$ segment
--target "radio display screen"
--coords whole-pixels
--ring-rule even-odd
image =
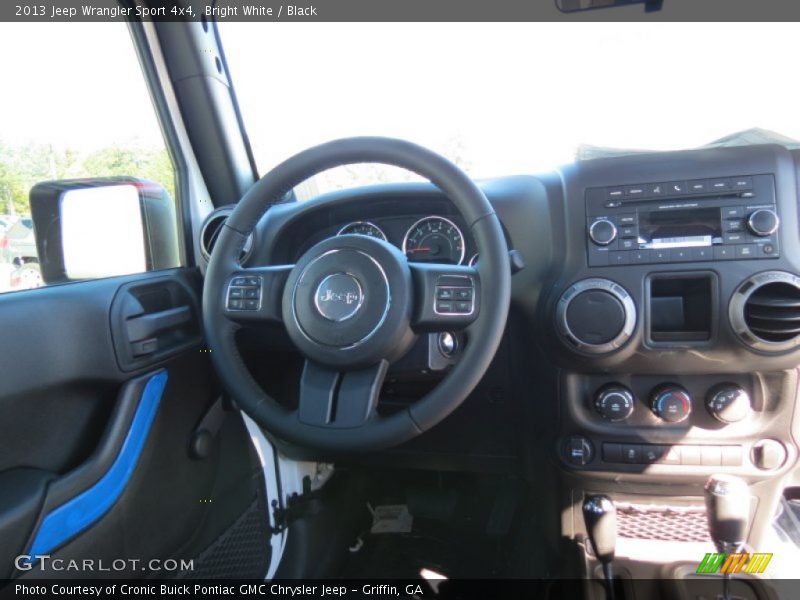
[[[641,248],[663,248],[697,246],[709,246],[722,242],[721,208],[716,208],[696,208],[690,209],[643,212],[639,213],[639,243]]]

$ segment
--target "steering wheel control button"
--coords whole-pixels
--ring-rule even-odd
[[[565,291],[561,297],[556,308],[556,323],[559,333],[569,346],[580,351],[593,354],[609,353],[621,346],[632,336],[636,320],[636,309],[632,299],[625,289],[610,280],[594,278],[578,282]]]
[[[592,461],[594,457],[594,451],[591,441],[582,436],[573,436],[568,438],[564,446],[564,455],[566,462],[572,465],[581,467],[586,465]]]
[[[248,311],[256,311],[260,309],[261,289],[262,279],[257,276],[243,277],[239,276],[232,278],[228,288],[226,308],[229,310],[239,311],[243,310]]]
[[[774,210],[765,208],[760,208],[751,213],[747,219],[747,225],[750,231],[755,235],[761,237],[771,235],[777,231],[779,227],[780,221],[778,216]]]
[[[669,423],[678,423],[686,420],[691,412],[691,398],[686,390],[676,385],[666,385],[656,390],[652,398],[652,409],[656,416]]]
[[[706,402],[706,407],[709,412],[714,418],[723,423],[728,424],[735,423],[743,420],[751,413],[751,399],[747,392],[739,386],[735,384],[721,384],[710,389]]]
[[[315,305],[319,313],[325,318],[331,321],[338,322],[344,321],[354,317],[364,303],[365,298],[363,290],[358,280],[352,275],[345,273],[335,273],[324,278],[317,288],[315,295]]]
[[[622,421],[628,418],[632,414],[634,407],[634,397],[630,390],[621,385],[609,385],[598,391],[595,400],[595,410],[605,419],[614,422]]]
[[[474,288],[471,280],[467,277],[446,276],[440,278],[437,282],[435,293],[436,300],[434,310],[436,314],[443,315],[470,315],[474,310]],[[453,283],[458,285],[449,285]]]
[[[617,228],[609,219],[600,219],[593,222],[589,227],[589,236],[591,240],[595,245],[606,246],[612,243],[617,238]]]

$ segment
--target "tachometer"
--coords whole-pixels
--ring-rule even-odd
[[[381,239],[385,241],[387,240],[386,236],[382,230],[379,227],[372,223],[367,221],[357,221],[348,224],[341,228],[337,234],[338,235],[355,234],[364,235]]]
[[[437,216],[431,216],[419,220],[411,226],[404,237],[402,249],[410,261],[461,264],[465,256],[465,249],[464,238],[459,228],[451,221],[445,218]]]

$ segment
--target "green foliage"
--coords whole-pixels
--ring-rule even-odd
[[[32,186],[41,181],[79,178],[121,176],[129,176],[152,180],[164,187],[173,199],[175,198],[174,169],[165,148],[141,148],[136,145],[106,147],[83,156],[73,149],[56,150],[52,146],[37,144],[15,147],[10,147],[0,142],[0,214],[11,213],[25,215],[30,213],[28,195]]]

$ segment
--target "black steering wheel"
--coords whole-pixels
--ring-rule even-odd
[[[397,445],[433,427],[459,406],[484,375],[498,347],[506,323],[510,298],[510,270],[507,245],[499,220],[481,190],[456,166],[437,154],[409,142],[384,138],[349,138],[331,142],[306,150],[282,163],[257,182],[240,201],[226,223],[212,253],[205,278],[203,296],[203,323],[210,356],[223,383],[243,411],[273,435],[302,446],[334,451],[368,450]],[[374,162],[402,167],[429,179],[453,201],[469,226],[481,256],[476,266],[410,263],[399,249],[385,241],[366,236],[346,235],[326,239],[311,248],[293,265],[243,268],[238,261],[246,240],[265,211],[288,191],[314,174],[339,165]],[[456,365],[432,391],[408,408],[386,417],[376,412],[380,390],[389,364],[407,352],[421,332],[466,330],[468,341]],[[296,411],[287,409],[266,394],[254,380],[238,352],[234,337],[237,329],[259,321],[282,321],[293,343],[306,358]],[[440,302],[454,293],[459,302]]]

